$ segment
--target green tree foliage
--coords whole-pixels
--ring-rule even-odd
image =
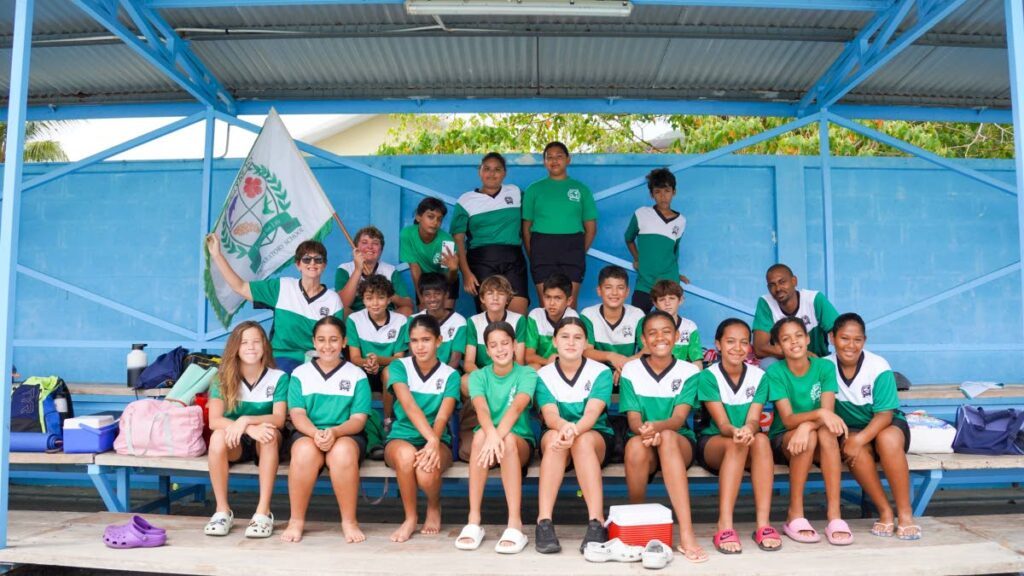
[[[27,122],[24,157],[26,162],[66,162],[68,158],[60,143],[50,138],[60,126],[60,122]],[[6,123],[0,123],[0,163],[5,162],[6,158],[6,137],[7,127]]]
[[[710,151],[784,124],[792,119],[727,116],[546,114],[481,114],[442,117],[434,115],[394,115],[400,124],[389,133],[389,141],[379,148],[378,154],[481,154],[494,150],[513,153],[539,152],[548,141],[560,140],[576,153],[667,153],[698,154]],[[1013,158],[1012,125],[892,121],[861,121],[865,125],[945,157],[964,158]],[[818,151],[818,127],[815,123],[742,150],[742,154],[795,155],[816,155]],[[902,152],[834,124],[829,132],[832,154],[843,156],[906,156]],[[651,141],[668,126],[674,136]]]

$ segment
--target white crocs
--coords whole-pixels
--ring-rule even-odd
[[[245,532],[245,537],[250,538],[266,538],[272,535],[273,530],[274,518],[272,512],[268,515],[258,514],[254,514]]]
[[[233,524],[234,516],[232,511],[225,512],[216,512],[211,518],[204,528],[204,534],[212,536],[226,536],[229,532]]]

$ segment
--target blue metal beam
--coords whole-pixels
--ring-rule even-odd
[[[171,123],[142,135],[78,161],[47,172],[32,179],[24,184],[24,190],[29,190],[119,154],[193,124],[204,118],[203,113],[199,112],[188,117]]]
[[[205,236],[210,230],[210,208],[212,191],[213,175],[212,161],[213,163],[216,122],[214,109],[210,106],[205,113],[205,136],[202,179],[200,219],[198,237],[200,241],[197,249],[199,253],[198,264],[198,282],[196,334],[201,335],[207,331],[207,321],[208,307],[205,289],[205,277],[207,262],[205,256]]]
[[[759,143],[776,137],[787,132],[794,130],[817,120],[818,116],[814,115],[798,119],[780,126],[746,138],[734,143],[700,155],[695,156],[684,161],[667,167],[671,172],[677,172],[706,163]],[[599,201],[645,184],[647,178],[643,176],[628,180],[617,185],[609,187],[594,194],[595,201]]]
[[[896,138],[875,130],[831,112],[826,112],[827,118],[833,123],[859,133],[902,151],[919,157],[925,160],[958,173],[1012,195],[1018,194],[1014,184],[1005,182],[942,157]]]
[[[457,199],[430,188],[395,175],[369,166],[365,164],[327,151],[297,140],[295,142],[299,150],[339,165],[358,171],[374,178],[388,182],[425,196],[433,196],[450,205],[454,205]],[[254,124],[244,121],[232,116],[218,112],[217,117],[226,122],[258,134],[262,128]]]
[[[825,275],[827,295],[831,301],[836,302],[834,248],[832,197],[831,158],[829,135],[829,123],[827,116],[822,114],[819,121],[819,153],[823,208],[823,240],[825,267]]]
[[[240,323],[244,321],[266,322],[272,320],[273,316],[273,312],[265,312],[245,319],[237,319],[227,328],[218,328],[208,332],[204,336],[205,339],[209,341],[227,335]]]
[[[654,114],[728,115],[766,117],[797,117],[797,105],[777,102],[687,101],[636,99],[578,99],[556,98],[504,99],[478,99],[382,100],[267,100],[238,102],[238,115],[264,115],[273,107],[281,114],[373,114],[396,113],[497,113],[501,112],[627,114],[635,113]],[[164,103],[86,104],[30,106],[27,119],[32,121],[143,117],[169,117],[186,116],[205,111],[205,106],[199,103],[170,102]],[[836,105],[829,109],[848,118],[921,121],[1012,123],[1010,109],[949,108],[916,106]],[[0,108],[0,122],[6,118],[6,110]]]
[[[636,5],[729,7],[734,8],[797,9],[840,11],[876,11],[885,9],[893,0],[773,0],[769,2],[762,0],[631,0]],[[350,5],[403,4],[404,0],[142,0],[149,6],[155,8],[215,8],[249,6],[276,6],[333,4]]]
[[[16,348],[92,349],[127,349],[138,340],[96,340],[56,339],[28,339],[14,338],[14,344]],[[148,347],[155,349],[170,349],[181,346],[191,349],[222,349],[226,342],[214,342],[202,340],[179,339],[181,340],[147,340]]]
[[[18,272],[32,278],[114,310],[192,340],[198,339],[198,335],[191,331],[166,321],[104,297],[79,287],[19,264],[16,268]]]
[[[233,98],[214,76],[193,53],[188,46],[158,14],[147,6],[139,4],[137,0],[119,0],[130,18],[141,29],[137,32],[130,29],[121,21],[118,6],[113,2],[102,0],[74,0],[76,5],[120,39],[147,62],[166,75],[205,106],[234,113],[236,106]],[[140,32],[145,40],[139,38]]]
[[[943,0],[930,4],[931,9],[925,13],[921,8],[922,2],[918,0],[917,18],[914,25],[905,30],[890,45],[887,38],[878,38],[887,42],[879,46],[872,45],[864,53],[863,59],[857,58],[855,69],[851,69],[850,75],[837,76],[830,84],[825,92],[816,96],[816,105],[809,110],[826,108],[830,107],[859,85],[946,17],[963,5],[966,0]],[[896,10],[894,14],[898,15],[900,11]]]
[[[1011,274],[1018,272],[1022,268],[1019,261],[974,279],[963,283],[885,315],[867,322],[867,328],[874,329],[884,325],[950,298]]]
[[[6,163],[3,176],[3,200],[0,209],[0,323],[4,336],[0,345],[0,439],[0,548],[7,548],[10,469],[9,465],[11,397],[11,380],[15,315],[16,281],[15,267],[17,262],[26,115],[28,96],[31,42],[35,0],[17,0],[15,6],[8,106],[9,119],[6,136]]]
[[[1015,148],[1015,166],[1017,190],[1024,191],[1024,87],[1020,86],[1024,79],[1024,4],[1019,0],[1005,0],[1005,17],[1007,29],[1007,40]],[[1024,261],[1024,194],[1018,194],[1017,202],[1018,216],[1018,231],[1021,260]],[[1024,312],[1024,274],[1021,275],[1022,312]]]

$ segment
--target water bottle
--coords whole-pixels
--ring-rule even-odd
[[[147,356],[143,349],[148,345],[140,342],[140,344],[132,344],[132,350],[128,353],[126,362],[127,374],[127,386],[132,389],[136,388],[141,374],[148,364]]]

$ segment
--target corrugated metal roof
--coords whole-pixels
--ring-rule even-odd
[[[323,98],[482,97],[607,97],[797,101],[820,76],[872,15],[862,12],[810,11],[638,5],[630,18],[620,20],[547,17],[444,17],[445,31],[430,17],[407,15],[402,5],[345,5],[326,5],[163,10],[161,14],[189,41],[197,55],[236,98]],[[1008,107],[1008,80],[1002,0],[971,0],[848,95],[842,102]],[[63,0],[37,0],[30,97],[33,104],[79,102],[119,102],[190,99],[187,94],[123,45],[109,39],[109,32]],[[0,46],[10,44],[14,0],[0,0]],[[0,89],[8,85],[10,50],[0,47]]]

